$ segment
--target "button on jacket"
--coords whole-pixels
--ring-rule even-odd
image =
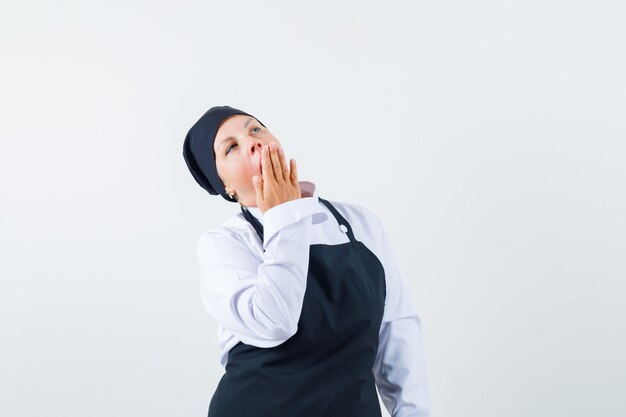
[[[298,330],[298,323],[302,310],[309,266],[309,245],[340,245],[350,241],[345,225],[339,226],[328,207],[319,202],[314,182],[300,181],[302,198],[274,206],[262,215],[258,207],[247,207],[248,211],[263,225],[263,242],[253,227],[239,212],[220,226],[206,231],[198,240],[197,253],[201,274],[201,298],[206,311],[218,321],[217,338],[221,351],[219,359],[221,365],[227,367],[229,351],[240,343],[261,348],[277,347],[293,337]],[[365,245],[383,265],[386,288],[384,310],[378,336],[378,350],[372,368],[373,377],[383,402],[392,417],[421,417],[430,415],[426,378],[426,371],[420,319],[409,297],[405,280],[401,272],[380,219],[368,209],[357,204],[332,201],[332,205],[349,224],[354,237]]]

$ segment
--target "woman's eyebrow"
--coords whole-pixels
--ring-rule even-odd
[[[234,139],[235,138],[231,136],[229,137],[228,137],[221,142],[218,146],[218,151],[220,150],[223,145],[229,141]]]
[[[244,125],[244,128],[246,128],[253,119],[251,116],[246,122]]]
[[[223,147],[221,146],[230,140],[236,139],[232,136],[230,136],[226,138],[218,145],[218,151],[221,147]],[[254,118],[251,117],[245,122],[244,127],[245,128],[246,128]]]

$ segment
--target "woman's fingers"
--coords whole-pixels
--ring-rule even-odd
[[[289,175],[288,166],[282,146],[278,146],[278,154],[281,164],[281,172],[284,182],[289,182]]]
[[[298,184],[297,170],[296,163],[295,159],[291,159],[290,162],[290,170],[289,179],[292,185],[297,186]]]
[[[275,181],[271,159],[269,149],[269,145],[267,146],[263,146],[262,151],[262,157],[263,179],[266,184],[269,181]]]
[[[270,145],[270,153],[273,171],[275,180],[282,182],[283,176],[280,158],[278,154],[278,145],[273,141]]]
[[[284,153],[279,144],[273,142],[270,146],[262,146],[262,167],[263,171],[262,180],[253,179],[256,191],[256,195],[257,205],[263,213],[275,206],[295,199],[301,198],[301,190],[298,183],[297,176],[297,168],[294,159],[290,160],[289,170],[287,170],[287,164]]]

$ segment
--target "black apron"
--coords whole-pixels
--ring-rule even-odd
[[[261,348],[240,342],[229,351],[225,371],[210,402],[208,417],[382,417],[372,369],[378,349],[379,335],[386,295],[385,272],[380,260],[361,242],[355,239],[351,226],[329,201],[318,197],[331,211],[338,223],[338,229],[347,233],[350,241],[339,245],[315,244],[310,245],[309,265],[305,295],[296,333],[285,342],[275,347]],[[242,207],[243,214],[253,226],[263,242],[262,224],[250,213]]]

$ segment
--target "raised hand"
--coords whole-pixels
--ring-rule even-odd
[[[255,175],[253,178],[253,182],[256,192],[256,200],[257,206],[262,214],[271,208],[285,202],[301,198],[301,191],[298,183],[296,162],[292,158],[288,169],[283,149],[275,142],[271,142],[268,146],[263,146],[261,160],[262,158],[262,179]]]

